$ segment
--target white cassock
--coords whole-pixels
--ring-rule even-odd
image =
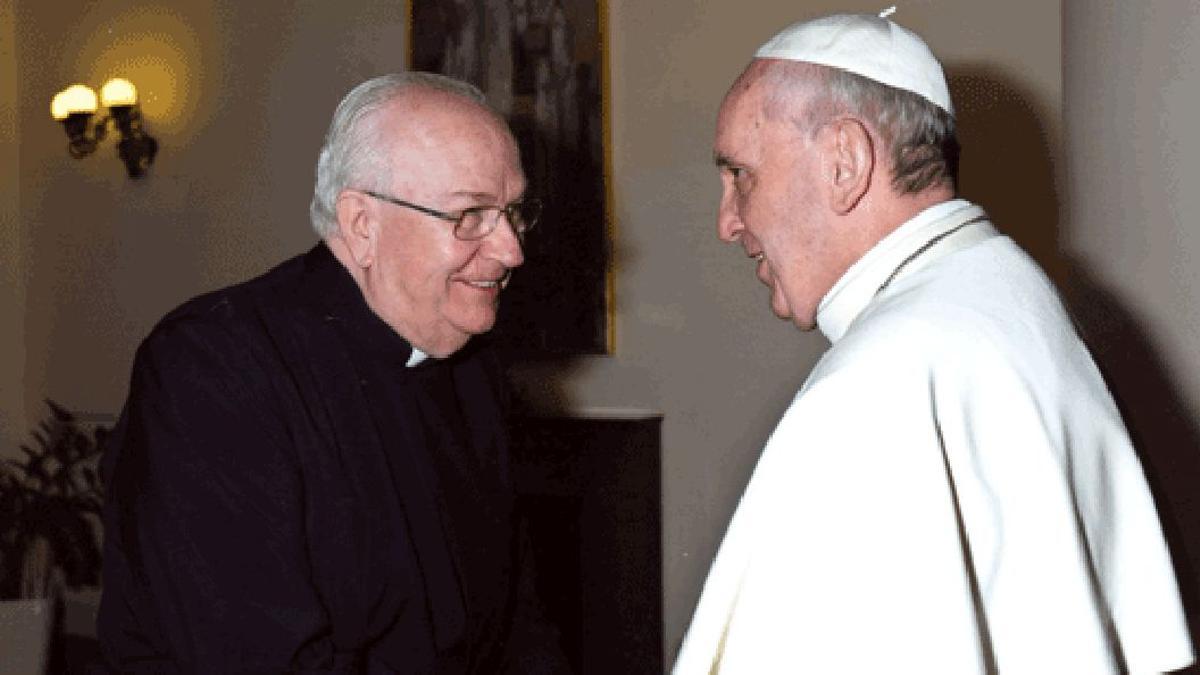
[[[1147,483],[1111,396],[1046,276],[1010,239],[997,233],[977,206],[957,199],[928,209],[884,239],[845,274],[819,305],[818,326],[832,342],[769,439],[719,550],[674,670],[677,675],[799,673],[1093,674],[1162,672],[1186,666],[1193,658],[1173,570]]]

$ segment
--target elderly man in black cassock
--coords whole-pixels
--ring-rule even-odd
[[[256,279],[194,299],[169,314],[156,326],[137,352],[129,396],[103,466],[111,497],[107,506],[104,591],[97,627],[108,667],[121,672],[276,672],[531,673],[563,671],[565,661],[533,595],[528,542],[515,513],[502,420],[500,374],[494,357],[474,337],[493,327],[499,294],[522,259],[522,236],[536,223],[539,203],[527,197],[517,147],[505,122],[487,106],[477,89],[448,78],[412,73],[374,78],[351,91],[337,109],[318,162],[311,221],[323,242]]]

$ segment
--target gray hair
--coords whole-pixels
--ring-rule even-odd
[[[811,76],[804,79],[808,102],[805,116],[795,121],[805,131],[813,133],[831,119],[842,114],[851,114],[865,121],[881,134],[891,157],[893,176],[893,188],[902,194],[920,192],[929,187],[943,184],[954,188],[957,184],[960,147],[956,135],[954,118],[948,112],[917,94],[887,85],[837,68],[804,64]],[[794,77],[772,67],[777,85],[788,79],[795,83]],[[788,84],[771,88],[781,94],[788,89]],[[780,101],[780,97],[772,97],[776,106]]]
[[[361,83],[348,93],[337,106],[317,161],[315,186],[310,208],[310,217],[313,228],[320,237],[328,238],[337,232],[336,202],[341,192],[350,187],[384,191],[392,181],[391,166],[386,156],[386,148],[379,136],[374,112],[411,89],[420,88],[438,91],[461,97],[487,108],[485,96],[476,86],[442,75],[420,72],[406,72],[380,76]]]

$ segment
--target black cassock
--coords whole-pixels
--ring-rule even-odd
[[[103,594],[97,627],[108,666],[118,671],[250,672],[317,671],[428,673],[556,673],[567,671],[555,631],[546,624],[532,590],[529,547],[513,504],[497,361],[476,339],[451,358],[405,368],[412,348],[369,309],[353,279],[323,244],[254,280],[192,300],[165,317],[137,351],[127,402],[103,462],[108,491]]]

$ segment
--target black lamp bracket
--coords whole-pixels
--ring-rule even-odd
[[[97,118],[95,113],[72,113],[62,121],[70,140],[68,149],[71,156],[77,159],[91,155],[107,135],[110,122],[118,131],[121,138],[117,146],[118,155],[125,164],[129,178],[142,177],[157,153],[157,141],[143,130],[143,122],[140,110],[137,105],[115,105],[108,108],[110,114]]]

